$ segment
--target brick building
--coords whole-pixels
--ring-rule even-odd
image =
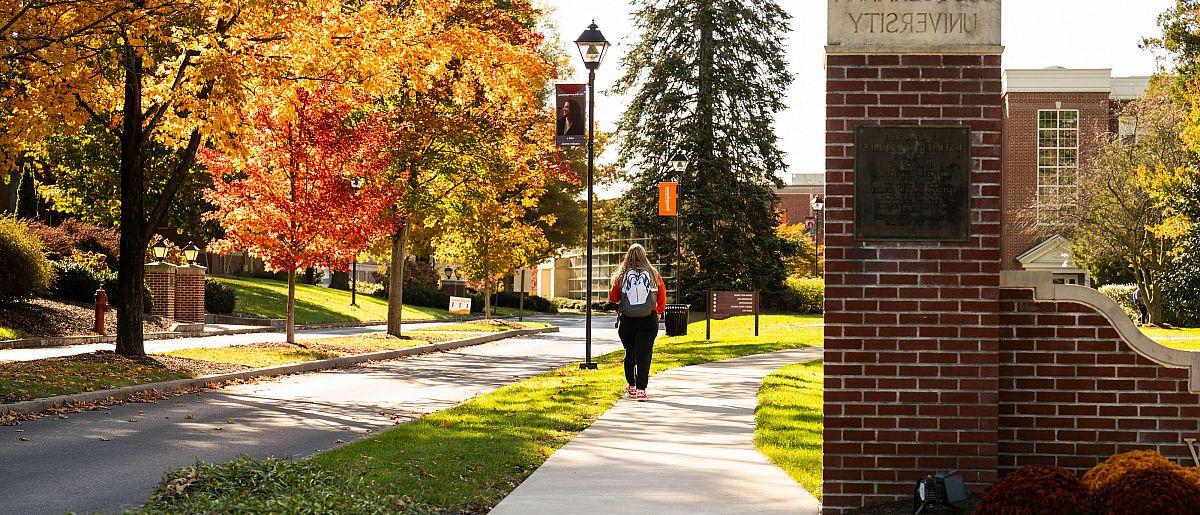
[[[1003,209],[1006,218],[1002,231],[1002,269],[1007,270],[1050,271],[1060,284],[1091,284],[1087,273],[1072,264],[1070,258],[1070,242],[1061,236],[1039,237],[1027,229],[1032,223],[1045,223],[1046,214],[1056,209],[1073,205],[1071,200],[1077,191],[1076,177],[1080,170],[1086,171],[1089,159],[1102,141],[1117,131],[1128,130],[1128,126],[1120,123],[1115,114],[1121,103],[1139,97],[1147,87],[1149,77],[1112,77],[1110,69],[1069,69],[1053,67],[1044,69],[1008,69],[1005,74],[1003,130]]]
[[[811,202],[813,197],[824,194],[824,174],[794,173],[788,185],[776,191],[780,201],[780,218],[782,223],[789,225],[803,224],[810,228],[815,227],[815,218],[811,208]]]

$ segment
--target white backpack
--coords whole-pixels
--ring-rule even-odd
[[[648,271],[635,269],[629,269],[622,282],[620,310],[623,315],[632,318],[640,318],[647,317],[655,312],[657,300],[657,285]]]

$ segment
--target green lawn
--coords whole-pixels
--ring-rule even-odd
[[[259,368],[333,358],[340,354],[324,351],[277,344],[278,345],[243,346],[216,348],[198,348],[177,350],[166,353],[164,355],[194,360],[244,366],[252,368]]]
[[[187,378],[194,376],[186,371],[169,369],[150,358],[133,359],[122,357],[110,352],[30,361],[0,363],[0,402],[13,402],[69,394]]]
[[[296,324],[382,321],[387,319],[387,303],[385,299],[367,295],[358,295],[356,299],[358,307],[350,307],[350,292],[310,285],[301,284],[296,286]],[[216,279],[234,287],[237,292],[236,312],[262,318],[282,319],[286,317],[287,282],[250,278],[231,278],[221,277]],[[446,309],[406,306],[404,310],[405,321],[422,321],[452,318]]]
[[[1200,351],[1200,328],[1187,328],[1167,329],[1155,327],[1142,327],[1141,329],[1144,334],[1168,347],[1185,350],[1196,351]]]
[[[819,499],[822,495],[823,393],[823,361],[814,361],[783,368],[766,378],[759,393],[756,414],[757,423],[755,441],[757,447],[777,465]]]
[[[250,511],[299,512],[316,511],[476,513],[493,507],[558,449],[611,407],[623,393],[625,384],[620,362],[622,351],[598,357],[599,371],[580,371],[576,363],[474,398],[458,406],[300,462],[239,460],[225,465],[202,465],[171,472],[144,509],[150,512],[203,512]],[[749,355],[822,344],[822,328],[814,325],[820,318],[774,315],[762,317],[762,336],[754,338],[752,317],[714,322],[714,341],[704,341],[704,322],[690,325],[690,336],[659,339],[655,349],[653,372]],[[189,482],[181,495],[169,485]]]
[[[25,335],[22,331],[12,328],[6,326],[0,325],[0,340],[11,340],[20,339],[25,337]]]

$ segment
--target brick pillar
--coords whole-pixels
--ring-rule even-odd
[[[168,263],[157,262],[147,264],[145,281],[151,293],[152,307],[151,314],[169,319],[176,319],[176,300],[177,267]]]
[[[176,319],[181,322],[196,323],[205,323],[204,292],[206,273],[206,267],[193,265],[179,267],[177,271],[176,285],[174,302]]]
[[[940,469],[959,468],[972,488],[978,490],[997,479],[997,455],[1002,91],[1000,54],[920,54],[916,55],[836,54],[828,56],[826,259],[825,416],[824,506],[831,512],[911,497],[914,481]],[[861,125],[966,126],[971,129],[970,237],[964,242],[855,242],[855,129]],[[929,200],[913,197],[913,204]]]

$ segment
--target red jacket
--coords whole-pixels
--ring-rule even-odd
[[[657,276],[657,293],[656,306],[655,310],[660,317],[664,313],[666,304],[666,288],[661,276]],[[621,299],[621,284],[617,283],[611,287],[608,298],[610,302],[616,303],[620,303]]]

